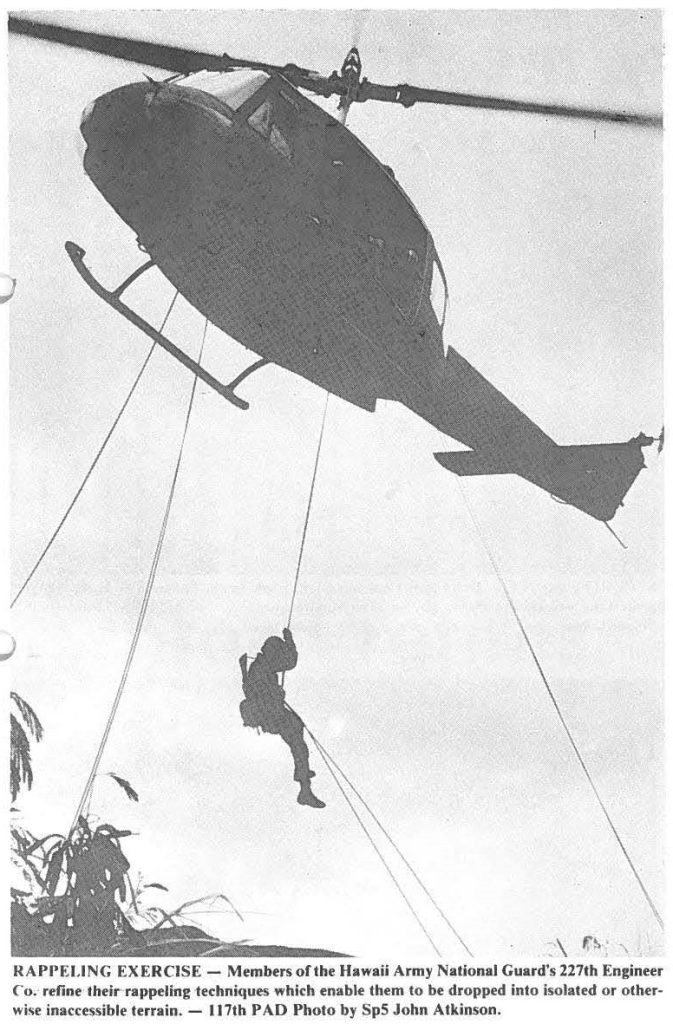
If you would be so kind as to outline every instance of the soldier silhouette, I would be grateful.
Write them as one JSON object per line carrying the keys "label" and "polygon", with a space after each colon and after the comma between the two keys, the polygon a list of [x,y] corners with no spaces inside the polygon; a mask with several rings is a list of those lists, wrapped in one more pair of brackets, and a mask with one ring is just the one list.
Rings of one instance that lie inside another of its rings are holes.
{"label": "soldier silhouette", "polygon": [[304,738],[304,725],[299,716],[285,704],[285,691],[277,675],[295,668],[298,658],[297,652],[290,628],[284,628],[283,639],[277,636],[271,636],[263,643],[261,651],[248,666],[248,656],[244,653],[239,660],[242,674],[244,698],[240,705],[240,713],[245,726],[260,729],[264,732],[280,736],[290,748],[294,763],[294,778],[300,785],[297,803],[321,809],[326,805],[314,795],[311,788],[311,779],[316,774],[310,769],[308,748]]}

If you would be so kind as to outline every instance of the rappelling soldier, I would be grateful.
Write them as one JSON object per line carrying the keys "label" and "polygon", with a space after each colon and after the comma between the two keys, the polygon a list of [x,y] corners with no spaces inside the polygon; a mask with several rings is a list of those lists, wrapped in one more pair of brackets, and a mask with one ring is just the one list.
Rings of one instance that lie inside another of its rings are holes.
{"label": "rappelling soldier", "polygon": [[248,666],[248,654],[242,655],[239,661],[242,673],[244,698],[240,705],[240,713],[245,726],[260,729],[264,732],[281,736],[290,748],[294,762],[294,778],[300,785],[297,801],[301,804],[321,809],[326,805],[314,795],[311,788],[311,779],[315,773],[310,770],[308,748],[304,738],[304,725],[298,715],[285,704],[285,691],[277,675],[295,668],[298,659],[297,652],[290,629],[285,627],[282,640],[279,636],[271,636],[263,643],[261,651]]}

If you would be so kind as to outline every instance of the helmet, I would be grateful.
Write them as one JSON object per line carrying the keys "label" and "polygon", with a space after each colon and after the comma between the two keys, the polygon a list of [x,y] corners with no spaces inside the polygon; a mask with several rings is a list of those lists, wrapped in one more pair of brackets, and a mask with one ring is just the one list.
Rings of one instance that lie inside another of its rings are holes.
{"label": "helmet", "polygon": [[285,644],[283,640],[277,636],[271,636],[262,644],[262,653],[267,660],[274,665],[280,662],[284,662],[286,657]]}

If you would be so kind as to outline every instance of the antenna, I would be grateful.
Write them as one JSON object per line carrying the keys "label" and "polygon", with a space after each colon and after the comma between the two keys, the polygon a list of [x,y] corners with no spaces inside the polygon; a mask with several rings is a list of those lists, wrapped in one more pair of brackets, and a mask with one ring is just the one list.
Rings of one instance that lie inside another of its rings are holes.
{"label": "antenna", "polygon": [[617,541],[623,549],[628,550],[627,545],[623,542],[612,528],[607,521],[604,521],[604,524],[608,530]]}

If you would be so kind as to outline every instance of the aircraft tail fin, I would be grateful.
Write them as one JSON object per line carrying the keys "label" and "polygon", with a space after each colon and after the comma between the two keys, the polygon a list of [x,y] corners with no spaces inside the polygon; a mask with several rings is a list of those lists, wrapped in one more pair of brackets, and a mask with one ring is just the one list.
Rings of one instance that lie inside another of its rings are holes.
{"label": "aircraft tail fin", "polygon": [[553,445],[528,452],[524,460],[519,452],[490,449],[456,452],[435,453],[435,458],[443,467],[460,476],[470,476],[514,473],[530,481],[560,500],[572,505],[598,520],[606,522],[612,519],[634,481],[645,464],[642,449],[653,443],[654,439],[642,434],[624,443],[561,446]]}

